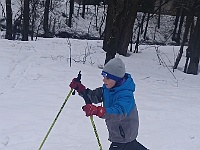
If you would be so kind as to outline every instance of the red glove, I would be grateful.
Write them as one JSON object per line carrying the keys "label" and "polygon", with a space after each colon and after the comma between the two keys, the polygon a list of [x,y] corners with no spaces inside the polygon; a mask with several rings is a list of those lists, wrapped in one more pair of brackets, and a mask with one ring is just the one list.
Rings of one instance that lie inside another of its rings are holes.
{"label": "red glove", "polygon": [[87,105],[83,106],[83,111],[85,111],[86,115],[86,116],[90,116],[95,115],[101,118],[101,116],[102,118],[105,113],[105,108],[101,106],[96,107],[95,105],[89,104],[85,104]]}
{"label": "red glove", "polygon": [[69,86],[73,89],[74,89],[79,93],[83,92],[85,90],[85,86],[82,84],[81,83],[79,80],[78,82],[76,78],[74,78],[70,84]]}

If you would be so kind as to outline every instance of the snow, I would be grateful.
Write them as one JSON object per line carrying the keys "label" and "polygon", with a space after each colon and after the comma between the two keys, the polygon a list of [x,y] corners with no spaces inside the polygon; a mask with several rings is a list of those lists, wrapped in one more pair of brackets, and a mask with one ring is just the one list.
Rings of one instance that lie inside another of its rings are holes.
{"label": "snow", "polygon": [[[70,81],[81,71],[82,75],[82,83],[88,87],[93,89],[102,85],[101,69],[97,67],[104,64],[105,53],[102,49],[102,41],[95,41],[68,39],[57,39],[59,38],[45,39],[40,38],[36,41],[30,41],[26,42],[18,41],[0,40],[0,106],[0,150],[33,150],[38,149],[53,122],[70,90],[69,85]],[[151,150],[198,150],[200,145],[200,132],[199,128],[200,122],[199,118],[200,112],[200,94],[199,90],[200,80],[200,76],[189,75],[182,72],[185,60],[185,56],[182,58],[178,69],[173,72],[172,67],[179,49],[179,46],[155,46],[141,45],[137,54],[130,52],[128,57],[118,56],[126,63],[126,69],[132,76],[136,84],[135,96],[140,118],[140,124],[138,140]],[[77,95],[71,95],[46,140],[42,148],[44,150],[95,150],[99,149],[95,135],[89,118],[87,118],[81,108],[84,104],[82,98]],[[104,120],[94,117],[94,119],[103,149],[105,150],[109,148],[108,133]],[[70,48],[72,61],[70,68]]]}

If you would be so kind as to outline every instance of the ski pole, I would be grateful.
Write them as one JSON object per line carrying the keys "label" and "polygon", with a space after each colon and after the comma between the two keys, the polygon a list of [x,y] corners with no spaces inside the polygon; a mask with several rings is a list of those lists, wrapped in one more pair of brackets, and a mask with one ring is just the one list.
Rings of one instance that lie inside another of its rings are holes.
{"label": "ski pole", "polygon": [[102,147],[99,136],[98,135],[98,134],[95,124],[93,117],[94,116],[90,116],[90,118],[93,128],[95,135],[97,139],[98,144],[100,148],[100,150],[103,150]]}
{"label": "ski pole", "polygon": [[[66,98],[59,111],[56,117],[50,127],[48,131],[41,144],[38,150],[42,150],[41,149],[45,142],[53,127],[58,118],[64,107],[66,103],[73,91],[73,89],[71,89]],[[80,80],[81,76],[80,71],[77,78],[77,80]]]}
{"label": "ski pole", "polygon": [[[100,140],[97,130],[96,125],[95,127],[95,123],[93,117],[94,116],[90,116],[90,120],[95,134],[97,140],[100,150],[102,150],[102,146]],[[84,99],[86,104],[91,104],[91,102],[88,97],[84,92],[83,94],[83,99]],[[77,79],[79,79],[76,81],[82,82],[80,81],[81,79],[81,73],[80,71]]]}
{"label": "ski pole", "polygon": [[56,117],[50,127],[48,131],[41,144],[38,150],[42,150],[41,149],[47,138],[54,125],[58,118],[65,105],[71,94],[73,90],[74,89],[71,89],[66,98],[59,111]]}

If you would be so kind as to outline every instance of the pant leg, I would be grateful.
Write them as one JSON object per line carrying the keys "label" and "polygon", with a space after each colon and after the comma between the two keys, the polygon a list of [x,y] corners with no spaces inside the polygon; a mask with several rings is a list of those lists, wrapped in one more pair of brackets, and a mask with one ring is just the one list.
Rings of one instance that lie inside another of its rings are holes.
{"label": "pant leg", "polygon": [[136,140],[134,140],[134,141],[126,143],[117,143],[115,142],[111,143],[109,150],[149,150],[140,143]]}
{"label": "pant leg", "polygon": [[110,146],[109,150],[125,150],[126,144],[127,143],[120,143],[112,142]]}
{"label": "pant leg", "polygon": [[127,150],[149,150],[145,147],[140,143],[136,140],[135,140],[131,142],[128,146]]}

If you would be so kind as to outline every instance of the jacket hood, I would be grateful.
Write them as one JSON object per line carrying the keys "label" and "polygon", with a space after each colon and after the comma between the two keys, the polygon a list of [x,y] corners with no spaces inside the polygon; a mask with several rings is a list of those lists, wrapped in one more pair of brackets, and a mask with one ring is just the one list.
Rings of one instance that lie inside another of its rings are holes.
{"label": "jacket hood", "polygon": [[135,91],[135,84],[130,74],[126,73],[125,75],[126,81],[121,85],[116,87],[110,88],[112,89],[107,89],[105,85],[103,85],[103,87],[110,91],[115,92],[117,92],[121,90],[129,90],[133,92]]}

